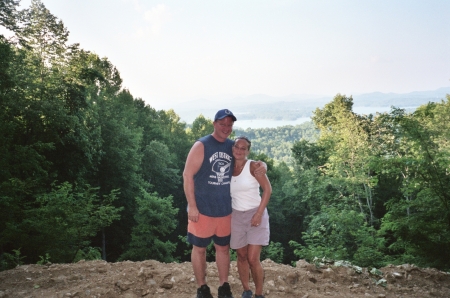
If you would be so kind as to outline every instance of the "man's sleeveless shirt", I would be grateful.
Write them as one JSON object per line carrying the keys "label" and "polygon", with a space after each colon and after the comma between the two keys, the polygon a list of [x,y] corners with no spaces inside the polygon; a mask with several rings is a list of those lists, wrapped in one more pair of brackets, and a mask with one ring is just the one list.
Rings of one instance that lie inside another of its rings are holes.
{"label": "man's sleeveless shirt", "polygon": [[233,170],[232,151],[233,141],[229,139],[222,143],[216,140],[211,134],[198,140],[204,144],[204,159],[201,168],[194,177],[195,196],[198,209],[201,214],[212,217],[220,217],[229,215],[232,211],[231,205],[230,184]]}

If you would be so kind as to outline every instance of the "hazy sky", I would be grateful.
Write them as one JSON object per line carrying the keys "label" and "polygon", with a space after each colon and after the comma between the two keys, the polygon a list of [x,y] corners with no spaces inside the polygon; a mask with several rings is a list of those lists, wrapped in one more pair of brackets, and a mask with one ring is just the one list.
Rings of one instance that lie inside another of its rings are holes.
{"label": "hazy sky", "polygon": [[[142,0],[42,0],[52,14],[61,19],[70,32],[70,43],[80,43],[81,48],[89,50],[109,59],[120,71],[124,87],[129,89],[134,97],[140,97],[153,107],[161,108],[167,104],[201,98],[211,99],[227,95],[245,96],[255,94],[278,96],[302,94],[334,95],[338,93],[349,95],[378,91],[399,93],[430,90],[450,86],[450,0],[331,0],[287,1],[242,0],[164,1]],[[28,7],[32,0],[21,0],[22,7]]]}

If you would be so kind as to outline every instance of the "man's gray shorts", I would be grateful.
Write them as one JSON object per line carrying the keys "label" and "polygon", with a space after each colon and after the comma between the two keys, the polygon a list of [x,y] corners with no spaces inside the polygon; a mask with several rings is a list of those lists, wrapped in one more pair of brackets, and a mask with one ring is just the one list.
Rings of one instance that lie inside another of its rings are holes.
{"label": "man's gray shorts", "polygon": [[261,224],[257,227],[251,227],[251,220],[254,214],[257,212],[258,208],[249,210],[245,211],[238,211],[233,209],[232,213],[231,224],[231,234],[230,247],[233,249],[238,249],[248,245],[248,244],[257,245],[267,246],[269,243],[270,235],[269,216],[266,208],[262,216]]}

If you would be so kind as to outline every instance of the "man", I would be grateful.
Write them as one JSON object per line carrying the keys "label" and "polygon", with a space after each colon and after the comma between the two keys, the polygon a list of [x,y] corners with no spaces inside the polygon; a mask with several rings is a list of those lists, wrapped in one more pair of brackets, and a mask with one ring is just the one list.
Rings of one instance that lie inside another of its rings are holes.
{"label": "man", "polygon": [[[228,138],[232,132],[233,124],[237,119],[229,109],[222,109],[217,112],[214,119],[214,132],[210,135],[205,136],[196,141],[189,152],[183,174],[184,182],[184,190],[188,204],[188,242],[193,245],[191,256],[191,262],[198,287],[197,292],[197,298],[213,298],[206,283],[206,248],[213,239],[216,253],[216,261],[219,277],[218,298],[233,298],[228,280],[230,263],[229,248],[231,229],[231,205],[230,184],[233,171],[232,148],[234,142]],[[266,174],[266,166],[263,162],[264,166],[257,169],[257,174]]]}

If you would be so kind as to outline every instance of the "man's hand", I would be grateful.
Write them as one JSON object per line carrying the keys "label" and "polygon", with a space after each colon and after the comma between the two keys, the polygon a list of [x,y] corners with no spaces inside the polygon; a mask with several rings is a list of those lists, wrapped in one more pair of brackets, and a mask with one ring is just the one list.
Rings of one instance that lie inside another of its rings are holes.
{"label": "man's hand", "polygon": [[188,220],[191,220],[193,222],[197,222],[199,219],[199,213],[198,208],[189,206],[188,209]]}
{"label": "man's hand", "polygon": [[267,173],[267,164],[265,162],[261,161],[256,161],[257,167],[255,170],[255,176],[259,176],[264,175]]}

